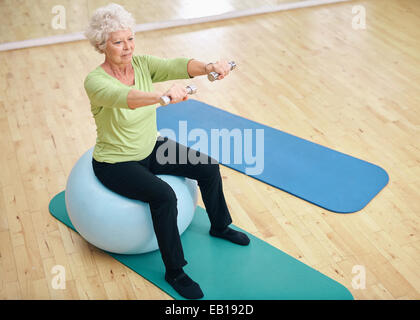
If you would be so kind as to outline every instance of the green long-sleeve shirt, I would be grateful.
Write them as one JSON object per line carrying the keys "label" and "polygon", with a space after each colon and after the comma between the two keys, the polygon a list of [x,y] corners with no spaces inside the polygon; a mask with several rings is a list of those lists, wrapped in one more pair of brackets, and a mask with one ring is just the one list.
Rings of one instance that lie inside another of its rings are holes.
{"label": "green long-sleeve shirt", "polygon": [[96,161],[112,163],[127,161],[137,161],[146,158],[152,151],[155,145],[157,135],[156,112],[157,104],[133,109],[128,108],[127,101],[127,95],[132,88],[145,92],[154,92],[152,83],[178,79],[190,79],[187,69],[189,58],[164,59],[148,55],[133,56],[132,60],[135,76],[135,85],[127,86],[107,73],[99,66],[88,74],[84,82],[84,86],[91,103],[91,109],[97,128],[97,137],[93,157]]}

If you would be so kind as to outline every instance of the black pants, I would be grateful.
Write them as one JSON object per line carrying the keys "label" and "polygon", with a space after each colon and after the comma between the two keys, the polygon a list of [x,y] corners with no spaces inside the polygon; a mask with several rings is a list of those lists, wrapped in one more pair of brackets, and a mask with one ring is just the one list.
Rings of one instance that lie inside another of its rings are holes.
{"label": "black pants", "polygon": [[[219,164],[213,159],[192,149],[192,151],[202,160],[198,163],[184,156],[189,154],[190,149],[169,139],[159,137],[151,154],[146,158],[140,161],[133,161],[121,162],[113,164],[92,160],[94,173],[101,182],[109,189],[123,196],[149,203],[151,212],[154,229],[159,247],[165,267],[171,269],[180,268],[187,264],[184,255],[177,225],[177,199],[175,193],[169,185],[155,174],[167,174],[186,177],[197,180],[205,207],[212,227],[219,228],[224,228],[232,222],[225,200],[222,187],[222,181],[219,169]],[[169,146],[167,152],[176,152],[176,157],[172,156],[170,163],[162,164],[160,151]],[[180,153],[183,160],[179,161]],[[158,151],[159,146],[163,147]],[[172,162],[176,158],[176,163]]]}

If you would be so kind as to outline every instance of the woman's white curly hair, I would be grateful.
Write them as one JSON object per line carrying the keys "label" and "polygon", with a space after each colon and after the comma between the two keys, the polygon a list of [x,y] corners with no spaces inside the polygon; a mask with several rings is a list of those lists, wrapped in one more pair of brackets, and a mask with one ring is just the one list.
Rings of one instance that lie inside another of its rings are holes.
{"label": "woman's white curly hair", "polygon": [[130,29],[134,34],[135,21],[131,14],[120,5],[113,3],[109,4],[109,5],[96,9],[91,18],[88,27],[85,32],[85,36],[99,53],[103,53],[106,47],[106,43],[109,37],[109,33],[121,30]]}

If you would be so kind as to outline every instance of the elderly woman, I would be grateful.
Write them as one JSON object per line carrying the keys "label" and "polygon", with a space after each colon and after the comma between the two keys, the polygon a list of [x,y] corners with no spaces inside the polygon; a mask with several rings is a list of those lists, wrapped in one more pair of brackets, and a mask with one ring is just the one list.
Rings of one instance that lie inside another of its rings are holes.
{"label": "elderly woman", "polygon": [[177,226],[177,198],[171,187],[155,175],[160,174],[172,174],[197,180],[211,225],[209,234],[245,246],[250,242],[247,236],[230,228],[232,221],[225,200],[222,188],[222,181],[217,162],[206,155],[200,155],[201,163],[193,164],[187,159],[186,163],[162,163],[157,156],[157,150],[165,143],[168,150],[176,150],[176,160],[179,153],[190,154],[188,148],[166,138],[157,138],[156,108],[161,96],[165,95],[171,98],[171,105],[188,99],[186,89],[179,85],[173,85],[165,92],[154,92],[152,83],[178,79],[186,79],[214,72],[220,73],[220,80],[228,75],[231,66],[225,61],[207,64],[197,60],[184,58],[164,59],[149,55],[134,55],[135,45],[133,29],[135,19],[124,8],[114,3],[95,11],[85,34],[96,50],[105,55],[105,61],[87,75],[84,84],[86,92],[90,100],[91,110],[97,126],[97,138],[92,161],[95,175],[107,188],[126,197],[143,201],[149,203],[154,228],[165,269],[165,280],[182,296],[192,299],[204,297],[199,285],[182,271],[186,263]]}

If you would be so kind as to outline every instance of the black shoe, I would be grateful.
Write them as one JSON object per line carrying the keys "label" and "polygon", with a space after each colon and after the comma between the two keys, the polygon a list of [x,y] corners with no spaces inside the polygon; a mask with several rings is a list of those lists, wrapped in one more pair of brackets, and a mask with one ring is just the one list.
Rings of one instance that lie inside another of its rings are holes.
{"label": "black shoe", "polygon": [[211,228],[209,232],[211,236],[222,238],[230,241],[237,244],[245,246],[249,244],[250,240],[246,234],[232,229],[228,227],[225,228],[225,229],[221,231],[213,228]]}
{"label": "black shoe", "polygon": [[168,276],[168,274],[165,274],[165,280],[182,296],[188,299],[201,299],[204,295],[199,285],[186,275],[184,272],[174,278]]}

